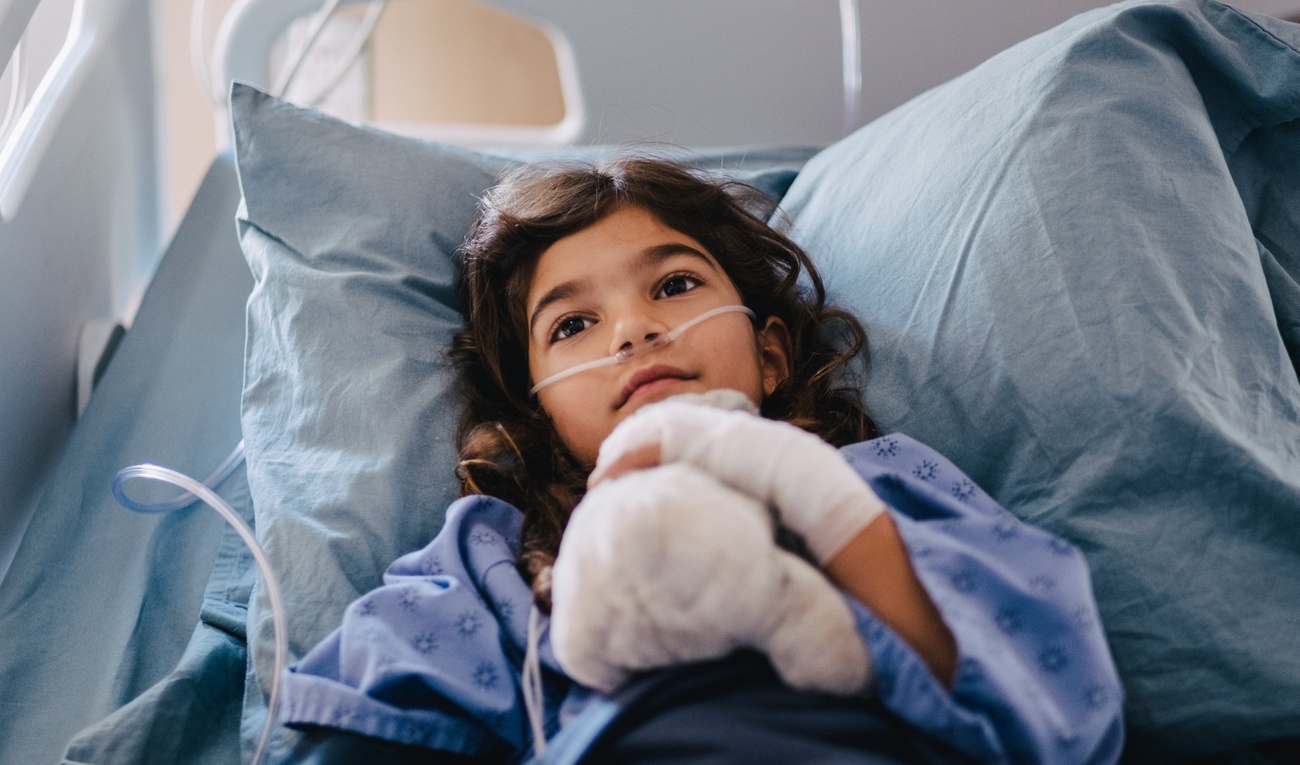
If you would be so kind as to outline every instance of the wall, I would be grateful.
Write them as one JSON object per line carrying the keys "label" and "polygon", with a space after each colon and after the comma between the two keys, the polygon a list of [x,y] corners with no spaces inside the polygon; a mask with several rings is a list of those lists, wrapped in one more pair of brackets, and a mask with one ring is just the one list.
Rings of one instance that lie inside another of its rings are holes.
{"label": "wall", "polygon": [[[891,0],[859,0],[862,18],[864,61],[863,85],[866,96],[863,117],[868,120],[961,73],[1019,41],[1050,28],[1079,13],[1111,4],[1102,0],[912,0],[902,4]],[[1228,4],[1244,9],[1282,17],[1300,14],[1300,0],[1228,0]]]}
{"label": "wall", "polygon": [[[374,80],[369,101],[372,118],[382,121],[430,120],[456,122],[553,123],[562,111],[553,57],[544,36],[534,27],[469,0],[392,0],[376,32],[370,64]],[[859,0],[862,31],[863,95],[859,123],[863,123],[966,70],[1020,40],[1044,30],[1080,12],[1107,4],[1100,0]],[[174,220],[188,203],[215,150],[215,131],[211,108],[192,76],[189,55],[190,3],[183,0],[159,0],[165,65],[167,155],[170,167],[170,204]],[[1236,6],[1277,16],[1300,15],[1300,0],[1237,0]],[[209,0],[209,40],[232,0]],[[764,0],[768,2],[808,2],[814,0]]]}
{"label": "wall", "polygon": [[[393,0],[386,9],[373,38],[371,57],[372,85],[369,106],[372,120],[391,121],[499,122],[509,124],[550,124],[563,116],[551,46],[537,28],[470,0]],[[182,0],[159,0],[164,39],[166,96],[169,106],[166,115],[167,153],[171,171],[169,197],[173,220],[184,210],[210,162],[216,146],[216,128],[210,105],[193,75],[189,55],[191,4]],[[208,0],[208,38],[210,42],[233,0]]]}

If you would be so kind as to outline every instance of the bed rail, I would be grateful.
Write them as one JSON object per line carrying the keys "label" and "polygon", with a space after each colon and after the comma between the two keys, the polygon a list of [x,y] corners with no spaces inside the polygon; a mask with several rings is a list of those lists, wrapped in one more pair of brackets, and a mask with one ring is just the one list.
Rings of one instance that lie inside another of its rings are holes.
{"label": "bed rail", "polygon": [[0,61],[9,61],[27,29],[33,15],[41,0],[0,0]]}
{"label": "bed rail", "polygon": [[[77,357],[88,327],[127,321],[160,256],[160,166],[155,64],[153,57],[154,8],[151,0],[76,0],[67,40],[37,87],[0,151],[0,368],[0,576],[5,571],[46,476],[61,453],[77,417]],[[10,54],[33,16],[37,0],[0,0],[0,56]]]}

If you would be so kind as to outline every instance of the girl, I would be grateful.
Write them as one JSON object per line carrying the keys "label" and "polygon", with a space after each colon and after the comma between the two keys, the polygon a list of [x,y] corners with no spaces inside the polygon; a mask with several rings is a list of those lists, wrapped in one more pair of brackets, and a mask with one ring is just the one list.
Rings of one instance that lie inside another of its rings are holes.
{"label": "girl", "polygon": [[[460,479],[468,496],[449,509],[445,528],[428,548],[396,561],[381,588],[351,606],[341,630],[297,665],[285,681],[285,720],[299,726],[325,725],[476,757],[522,759],[552,738],[552,760],[580,745],[609,761],[635,761],[651,750],[677,763],[693,752],[732,761],[883,758],[1045,762],[1105,762],[1117,759],[1122,739],[1119,684],[1100,629],[1083,559],[1069,544],[1017,522],[939,455],[901,436],[877,436],[848,367],[865,346],[864,331],[851,315],[826,305],[823,285],[805,252],[763,221],[772,204],[761,192],[665,161],[634,157],[592,165],[536,165],[518,170],[489,192],[466,242],[461,294],[468,324],[451,350],[463,382]],[[873,687],[850,699],[803,693],[782,686],[763,662],[745,654],[707,666],[655,674],[605,699],[565,678],[535,617],[550,608],[550,575],[569,516],[592,484],[675,460],[686,462],[730,485],[756,486],[845,596],[874,669]],[[763,418],[665,402],[672,396],[727,388],[744,393]],[[523,701],[545,711],[530,731]]]}

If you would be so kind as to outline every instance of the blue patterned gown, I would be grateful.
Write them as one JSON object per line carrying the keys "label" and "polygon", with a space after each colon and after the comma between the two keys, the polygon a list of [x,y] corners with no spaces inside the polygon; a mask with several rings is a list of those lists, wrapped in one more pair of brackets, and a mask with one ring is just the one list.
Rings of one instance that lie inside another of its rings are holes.
{"label": "blue patterned gown", "polygon": [[[957,753],[985,762],[1114,762],[1122,748],[1122,690],[1099,621],[1084,558],[1070,543],[1016,520],[938,453],[900,434],[845,447],[843,454],[890,508],[920,579],[957,640],[959,659],[953,689],[945,689],[903,641],[855,600],[848,599],[873,662],[878,703],[921,736]],[[296,727],[318,726],[447,751],[517,762],[531,755],[531,738],[520,685],[531,592],[515,568],[522,513],[491,497],[469,497],[450,506],[443,531],[425,548],[396,560],[384,576],[385,584],[350,605],[340,628],[287,671],[283,681],[282,721]],[[550,736],[600,703],[599,696],[570,682],[560,671],[544,634],[540,649]]]}

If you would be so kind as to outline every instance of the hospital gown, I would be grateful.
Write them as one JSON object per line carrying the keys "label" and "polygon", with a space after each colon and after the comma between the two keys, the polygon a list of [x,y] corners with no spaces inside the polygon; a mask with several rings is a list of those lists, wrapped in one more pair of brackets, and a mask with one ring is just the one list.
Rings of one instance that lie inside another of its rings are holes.
{"label": "hospital gown", "polygon": [[[918,655],[867,609],[846,595],[874,664],[876,701],[923,739],[980,762],[1115,762],[1123,745],[1122,690],[1101,627],[1084,558],[1069,542],[1017,521],[941,455],[903,435],[891,435],[843,448],[845,457],[889,507],[922,582],[956,639],[959,655],[954,685],[949,691],[934,678]],[[385,585],[349,605],[341,627],[286,672],[281,720],[294,727],[325,727],[436,749],[519,762],[531,755],[531,735],[520,684],[532,594],[515,567],[522,514],[510,504],[482,496],[461,499],[449,508],[444,528],[428,547],[396,560],[384,576]],[[553,735],[592,707],[597,695],[570,682],[559,668],[543,632],[540,648],[548,735]]]}

